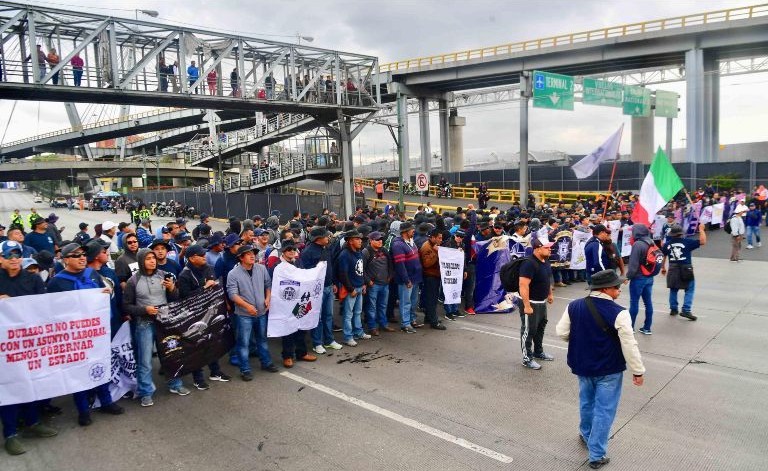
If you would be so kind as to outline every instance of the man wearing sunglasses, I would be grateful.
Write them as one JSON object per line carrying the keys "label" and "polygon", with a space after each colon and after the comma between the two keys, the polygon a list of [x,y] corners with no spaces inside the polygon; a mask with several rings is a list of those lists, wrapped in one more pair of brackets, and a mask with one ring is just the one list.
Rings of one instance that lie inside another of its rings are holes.
{"label": "man wearing sunglasses", "polygon": [[[39,276],[22,269],[22,245],[15,241],[8,240],[0,243],[0,303],[5,298],[29,295],[42,294],[46,291],[42,280]],[[25,436],[40,437],[51,437],[57,435],[57,430],[40,423],[39,409],[35,403],[0,406],[0,416],[2,423],[6,451],[12,455],[20,455],[26,451],[17,435],[18,419],[22,417],[25,425],[24,432]]]}
{"label": "man wearing sunglasses", "polygon": [[[64,246],[61,250],[62,262],[65,268],[52,278],[48,285],[48,293],[99,288],[111,294],[111,289],[107,288],[102,276],[94,269],[87,267],[87,258],[86,247],[76,243],[71,243]],[[90,411],[89,397],[92,391],[95,392],[101,403],[100,412],[115,415],[121,415],[125,410],[113,402],[109,390],[109,382],[92,389],[74,393],[73,397],[78,411],[78,424],[82,426],[89,426],[92,422]]]}
{"label": "man wearing sunglasses", "polygon": [[633,374],[633,385],[642,386],[645,370],[633,331],[631,318],[627,309],[615,302],[621,292],[621,287],[625,279],[608,268],[591,275],[589,297],[573,300],[567,307],[556,327],[557,334],[564,340],[569,342],[567,357],[569,366],[579,381],[580,422],[579,431],[580,440],[588,450],[589,467],[593,469],[599,469],[610,461],[607,456],[607,444],[621,394],[623,373],[628,367]]}

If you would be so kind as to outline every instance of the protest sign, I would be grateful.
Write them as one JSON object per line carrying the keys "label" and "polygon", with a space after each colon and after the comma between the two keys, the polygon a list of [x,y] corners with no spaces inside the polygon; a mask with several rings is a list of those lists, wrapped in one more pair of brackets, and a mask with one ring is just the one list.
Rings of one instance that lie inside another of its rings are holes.
{"label": "protest sign", "polygon": [[91,389],[110,380],[110,312],[109,295],[98,289],[82,290],[16,297],[0,300],[0,406],[28,402],[60,396]]}
{"label": "protest sign", "polygon": [[310,330],[316,327],[319,321],[323,294],[325,275],[327,264],[322,262],[312,269],[301,269],[289,263],[282,262],[276,266],[272,276],[272,291],[267,333],[268,337],[282,337],[300,330]]}
{"label": "protest sign", "polygon": [[445,304],[459,304],[461,301],[461,294],[463,281],[464,261],[464,253],[462,250],[445,247],[438,247],[438,252],[441,280],[444,296]]}

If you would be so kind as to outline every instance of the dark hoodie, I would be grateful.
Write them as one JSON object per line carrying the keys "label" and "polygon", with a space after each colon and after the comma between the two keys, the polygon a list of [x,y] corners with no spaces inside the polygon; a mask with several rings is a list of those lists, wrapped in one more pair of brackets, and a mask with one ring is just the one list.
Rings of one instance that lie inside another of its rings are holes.
{"label": "dark hoodie", "polygon": [[139,249],[137,256],[138,262],[138,271],[128,279],[123,295],[123,312],[131,317],[135,320],[151,320],[153,316],[149,316],[146,312],[146,306],[158,306],[178,299],[178,287],[169,293],[162,285],[166,273],[162,270],[157,270],[150,275],[145,268],[145,260],[147,255],[153,251],[147,248]]}
{"label": "dark hoodie", "polygon": [[[130,251],[129,246],[125,243],[125,239],[129,236],[137,237],[135,234],[126,233],[121,236],[123,249],[123,253],[115,262],[115,271],[118,278],[121,283],[126,282],[138,269],[138,264],[137,253]],[[138,244],[134,247],[138,248]]]}
{"label": "dark hoodie", "polygon": [[651,239],[650,232],[647,226],[643,224],[634,224],[632,227],[632,237],[634,240],[629,258],[629,264],[627,272],[627,278],[631,279],[644,276],[640,270],[640,265],[645,258],[649,247],[654,244],[653,240]]}

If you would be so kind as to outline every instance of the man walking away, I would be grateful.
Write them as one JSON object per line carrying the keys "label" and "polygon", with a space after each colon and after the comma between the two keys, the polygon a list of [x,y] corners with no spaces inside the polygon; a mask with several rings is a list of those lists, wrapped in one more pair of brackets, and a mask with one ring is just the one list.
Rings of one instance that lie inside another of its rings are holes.
{"label": "man walking away", "polygon": [[543,243],[540,239],[536,238],[532,240],[533,256],[527,259],[520,265],[519,292],[521,299],[521,345],[523,357],[522,363],[525,367],[536,370],[542,368],[534,359],[549,361],[555,360],[553,356],[543,351],[543,340],[545,328],[547,321],[547,303],[553,304],[552,272],[549,262],[553,242]]}
{"label": "man walking away", "polygon": [[588,297],[572,301],[567,307],[556,327],[557,335],[569,343],[567,356],[568,364],[574,374],[578,376],[580,413],[579,437],[588,450],[589,467],[593,469],[599,469],[610,461],[607,455],[607,447],[611,429],[620,399],[623,374],[628,365],[633,375],[633,385],[642,386],[645,370],[633,331],[630,315],[627,310],[614,301],[619,297],[624,279],[611,270],[603,270],[592,275],[590,283],[590,293]]}
{"label": "man walking away", "polygon": [[662,247],[665,262],[669,258],[669,269],[668,274],[664,263],[662,267],[662,274],[667,274],[667,286],[670,290],[669,300],[671,316],[678,315],[678,290],[682,288],[685,292],[681,316],[695,322],[697,318],[691,311],[695,288],[694,274],[692,264],[692,251],[706,244],[707,240],[704,224],[699,224],[699,240],[687,239],[683,237],[683,229],[678,223],[671,227],[665,242]]}

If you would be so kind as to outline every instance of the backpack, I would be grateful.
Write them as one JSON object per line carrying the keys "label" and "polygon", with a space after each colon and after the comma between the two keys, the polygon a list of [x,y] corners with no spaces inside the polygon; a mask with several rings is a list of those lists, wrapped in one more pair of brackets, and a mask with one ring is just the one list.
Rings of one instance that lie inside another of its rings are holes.
{"label": "backpack", "polygon": [[725,222],[724,227],[724,231],[728,234],[732,234],[731,220],[730,218]]}
{"label": "backpack", "polygon": [[520,267],[524,261],[529,260],[529,257],[520,257],[509,262],[502,266],[499,273],[500,280],[505,291],[510,292],[518,292],[519,290]]}
{"label": "backpack", "polygon": [[65,271],[61,271],[54,277],[59,277],[73,282],[75,291],[76,290],[97,288],[101,287],[98,280],[101,280],[101,275],[93,269],[87,267],[79,277]]}
{"label": "backpack", "polygon": [[649,244],[646,254],[643,260],[641,261],[640,266],[641,273],[645,276],[656,276],[661,270],[663,259],[663,252],[654,244]]}
{"label": "backpack", "polygon": [[396,236],[395,234],[389,233],[386,238],[384,243],[383,246],[385,248],[389,251],[391,250],[391,246]]}

